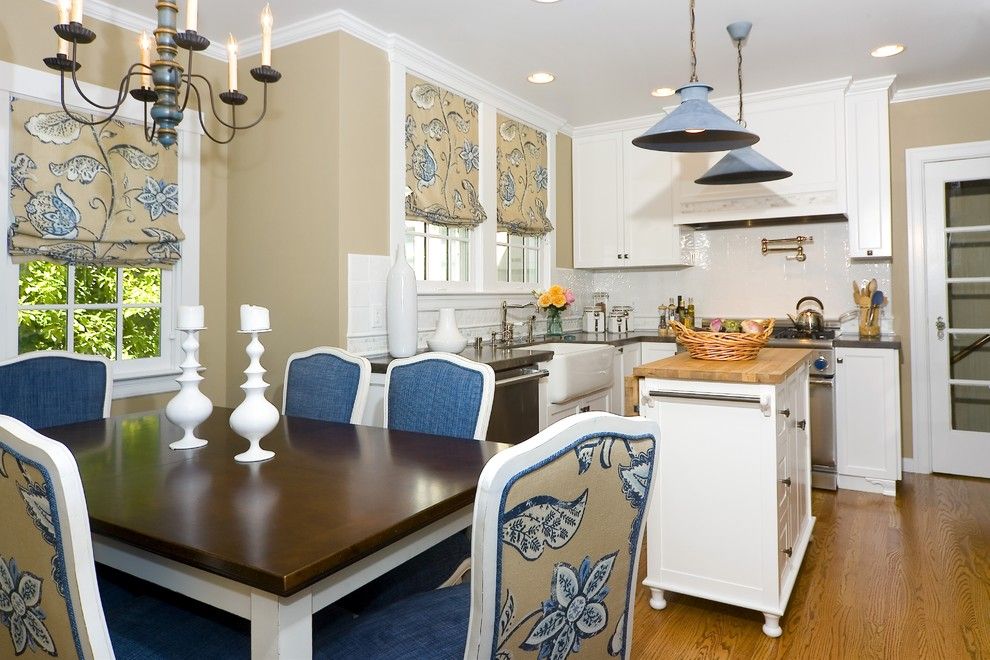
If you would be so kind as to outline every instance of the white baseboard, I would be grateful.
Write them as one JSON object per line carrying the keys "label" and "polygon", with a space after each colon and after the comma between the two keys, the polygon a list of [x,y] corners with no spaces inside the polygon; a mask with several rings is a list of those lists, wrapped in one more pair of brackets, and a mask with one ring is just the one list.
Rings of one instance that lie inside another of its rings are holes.
{"label": "white baseboard", "polygon": [[916,471],[914,459],[905,457],[902,462],[902,472],[908,472],[915,473]]}

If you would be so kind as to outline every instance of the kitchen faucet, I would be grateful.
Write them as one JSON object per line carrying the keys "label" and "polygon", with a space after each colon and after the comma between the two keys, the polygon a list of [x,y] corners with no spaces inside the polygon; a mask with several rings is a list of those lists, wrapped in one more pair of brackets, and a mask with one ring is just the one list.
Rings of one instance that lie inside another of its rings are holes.
{"label": "kitchen faucet", "polygon": [[[516,309],[521,309],[536,306],[533,302],[522,304],[509,305],[504,299],[501,303],[500,341],[504,345],[512,344],[513,338],[513,324],[508,322],[507,311],[509,308]],[[532,341],[532,328],[533,318],[530,321],[530,330],[529,337]]]}

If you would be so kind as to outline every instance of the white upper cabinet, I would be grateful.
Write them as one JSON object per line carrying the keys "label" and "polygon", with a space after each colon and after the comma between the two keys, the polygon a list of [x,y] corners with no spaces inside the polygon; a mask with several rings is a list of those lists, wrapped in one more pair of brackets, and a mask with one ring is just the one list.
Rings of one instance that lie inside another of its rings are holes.
{"label": "white upper cabinet", "polygon": [[[846,209],[846,158],[844,90],[848,80],[812,86],[816,91],[794,88],[747,97],[744,115],[748,128],[761,136],[753,149],[793,173],[791,177],[774,182],[731,185],[701,185],[694,182],[723,157],[726,152],[675,155],[674,222],[685,224],[792,217],[844,213]],[[719,108],[733,117],[737,112],[737,108],[719,103]]]}
{"label": "white upper cabinet", "polygon": [[573,144],[574,198],[574,263],[576,268],[612,268],[686,265],[681,258],[681,235],[686,230],[674,225],[672,215],[672,154],[638,149],[630,141],[645,130],[645,125],[642,130],[627,130],[586,137],[576,137]]}
{"label": "white upper cabinet", "polygon": [[891,236],[891,212],[889,122],[889,93],[894,77],[887,77],[852,83],[846,96],[846,134],[847,167],[846,171],[850,244],[850,256],[854,258],[892,257]]}

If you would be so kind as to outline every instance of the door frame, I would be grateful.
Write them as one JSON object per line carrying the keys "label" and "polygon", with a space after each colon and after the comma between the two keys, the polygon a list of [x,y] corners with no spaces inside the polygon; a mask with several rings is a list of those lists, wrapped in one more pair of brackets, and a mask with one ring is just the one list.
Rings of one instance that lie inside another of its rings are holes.
{"label": "door frame", "polygon": [[932,473],[932,447],[930,367],[930,349],[927,312],[929,300],[927,283],[928,263],[925,224],[925,173],[927,165],[940,162],[990,157],[990,141],[974,142],[905,149],[906,173],[909,287],[911,375],[912,403],[912,439],[913,449],[912,472]]}

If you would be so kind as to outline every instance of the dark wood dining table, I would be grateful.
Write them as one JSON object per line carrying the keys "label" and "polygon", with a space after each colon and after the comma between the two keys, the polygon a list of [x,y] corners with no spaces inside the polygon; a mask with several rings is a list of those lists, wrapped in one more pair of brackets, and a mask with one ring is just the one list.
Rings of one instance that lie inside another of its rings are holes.
{"label": "dark wood dining table", "polygon": [[86,497],[97,561],[251,620],[251,657],[304,659],[312,656],[312,614],[450,535],[470,525],[477,482],[487,460],[510,445],[287,417],[260,444],[276,453],[269,461],[247,464],[235,462],[233,457],[248,445],[227,425],[231,409],[217,408],[196,433],[210,442],[202,448],[177,451],[167,447],[183,433],[160,412],[134,414],[46,429],[42,432],[66,445],[77,459]]}

